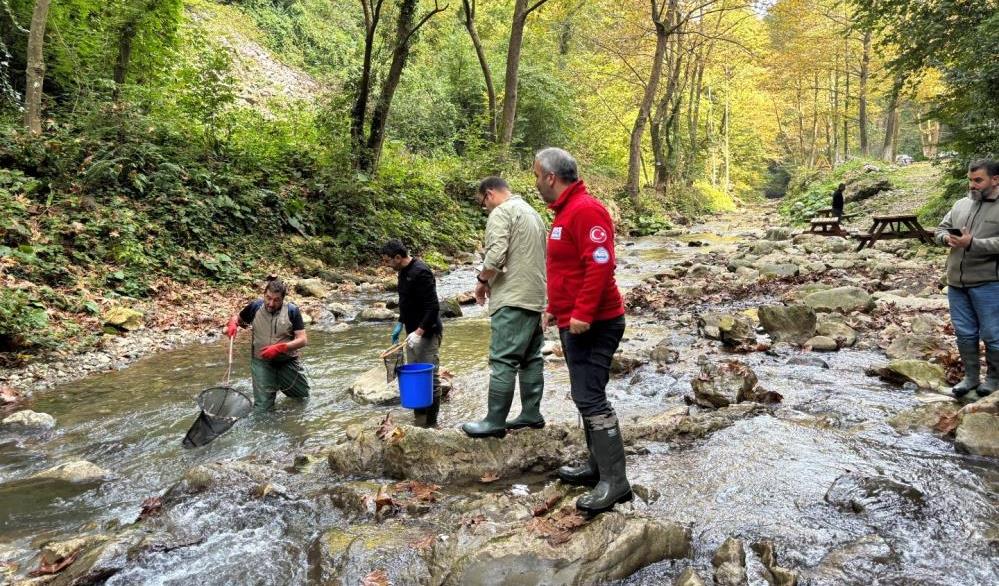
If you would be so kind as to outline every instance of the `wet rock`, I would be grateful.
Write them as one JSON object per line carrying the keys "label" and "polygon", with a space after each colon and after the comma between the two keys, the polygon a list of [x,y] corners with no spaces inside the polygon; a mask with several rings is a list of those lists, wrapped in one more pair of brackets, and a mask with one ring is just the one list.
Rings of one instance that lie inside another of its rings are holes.
{"label": "wet rock", "polygon": [[385,466],[384,462],[385,442],[377,436],[375,429],[360,424],[347,427],[345,441],[333,447],[329,452],[327,458],[330,468],[336,473],[347,475],[381,475]]}
{"label": "wet rock", "polygon": [[455,298],[461,306],[468,305],[472,305],[476,304],[474,292],[468,292],[457,295]]}
{"label": "wet rock", "polygon": [[792,228],[780,226],[781,227],[773,227],[767,228],[764,237],[766,240],[773,241],[783,241],[790,240],[793,234]]}
{"label": "wet rock", "polygon": [[758,314],[760,322],[764,329],[775,342],[787,341],[797,344],[802,344],[815,335],[817,320],[815,310],[805,305],[770,305],[758,307]]}
{"label": "wet rock", "polygon": [[0,385],[0,407],[4,407],[16,404],[24,400],[24,394],[11,386]]}
{"label": "wet rock", "polygon": [[399,404],[400,400],[398,388],[395,382],[387,382],[385,366],[381,365],[372,368],[358,376],[351,384],[348,391],[352,398],[359,403],[363,404],[384,405],[390,405]]}
{"label": "wet rock", "polygon": [[441,301],[440,306],[440,316],[443,318],[453,318],[462,317],[463,313],[460,302],[457,297],[453,297]]}
{"label": "wet rock", "polygon": [[[891,182],[884,178],[865,177],[849,184],[844,191],[844,199],[845,203],[859,202],[870,198],[882,192],[893,189]],[[875,173],[880,171],[876,166],[870,165],[865,165],[864,171]]]}
{"label": "wet rock", "polygon": [[[364,579],[377,569],[385,573],[386,581],[381,583],[402,584],[425,584],[432,570],[419,549],[412,546],[428,536],[426,529],[407,526],[396,520],[391,520],[381,525],[352,525],[345,529],[335,529],[325,532],[314,542],[309,554],[311,568],[310,576],[314,582],[324,584],[360,584],[368,582]],[[431,545],[436,536],[430,533]]]}
{"label": "wet rock", "polygon": [[556,355],[561,356],[561,344],[557,342],[553,341],[545,341],[542,346],[541,353],[545,356],[552,355]]}
{"label": "wet rock", "polygon": [[883,574],[883,565],[891,560],[893,553],[887,542],[879,535],[871,534],[831,549],[816,567],[808,572],[809,583],[830,584],[869,584],[875,581],[875,577]]}
{"label": "wet rock", "polygon": [[799,355],[793,356],[786,361],[786,365],[817,367],[826,369],[830,368],[829,364],[824,360],[816,356],[808,354]]}
{"label": "wet rock", "polygon": [[55,427],[56,421],[54,417],[46,413],[37,412],[30,410],[22,410],[9,415],[0,422],[0,426],[10,429],[17,428],[39,430],[47,430]]}
{"label": "wet rock", "polygon": [[964,415],[957,429],[955,443],[955,448],[960,452],[974,455],[999,457],[999,416],[990,413],[978,412]]}
{"label": "wet rock", "polygon": [[67,540],[50,542],[41,548],[39,556],[39,562],[43,565],[53,565],[73,555],[82,550],[87,549],[104,542],[110,538],[106,535],[88,535]]}
{"label": "wet rock", "polygon": [[816,329],[816,334],[831,338],[836,341],[840,347],[852,347],[857,341],[857,332],[844,321],[842,316],[838,314],[828,313],[818,314]]}
{"label": "wet rock", "polygon": [[299,294],[305,297],[313,297],[321,299],[327,296],[328,292],[321,279],[302,279],[294,282],[294,290]]}
{"label": "wet rock", "polygon": [[931,315],[927,315],[926,314],[914,316],[910,322],[910,328],[913,333],[923,335],[935,333],[941,328],[941,324],[939,320]]}
{"label": "wet rock", "polygon": [[759,557],[765,569],[763,576],[770,586],[796,586],[798,581],[797,572],[778,566],[772,540],[763,540],[752,545],[752,548]]}
{"label": "wet rock", "polygon": [[611,368],[611,373],[617,375],[625,375],[635,370],[645,364],[644,360],[638,357],[618,352],[612,357]]}
{"label": "wet rock", "polygon": [[657,364],[664,365],[675,364],[679,358],[679,353],[677,350],[673,349],[668,339],[662,339],[650,352],[650,359]]}
{"label": "wet rock", "polygon": [[142,328],[144,324],[144,316],[142,312],[133,309],[120,306],[115,306],[108,309],[104,315],[104,324],[118,330],[125,331],[133,331]]}
{"label": "wet rock", "polygon": [[326,308],[339,319],[343,319],[348,318],[354,315],[355,311],[353,307],[346,303],[333,302],[326,304]]}
{"label": "wet rock", "polygon": [[807,341],[803,346],[807,349],[818,352],[833,352],[838,350],[837,342],[832,338],[825,336],[815,336]]}
{"label": "wet rock", "polygon": [[884,476],[869,476],[855,471],[839,476],[832,484],[825,495],[825,501],[846,512],[857,514],[864,514],[875,518],[887,515],[892,516],[902,514],[916,514],[924,505],[924,494],[914,487]]}
{"label": "wet rock", "polygon": [[993,393],[985,397],[981,398],[974,402],[966,405],[961,409],[962,414],[983,413],[989,413],[995,415],[999,415],[999,393]]}
{"label": "wet rock", "polygon": [[345,513],[355,517],[372,515],[376,512],[373,497],[377,494],[381,484],[373,481],[350,481],[333,486],[327,492],[331,504]]}
{"label": "wet rock", "polygon": [[926,360],[930,358],[939,351],[944,349],[941,338],[931,335],[904,334],[895,338],[886,350],[886,354],[889,358],[894,359]]}
{"label": "wet rock", "polygon": [[699,329],[705,337],[720,340],[727,346],[734,347],[747,346],[755,344],[756,338],[754,324],[744,316],[718,313],[708,313],[698,317]]}
{"label": "wet rock", "polygon": [[741,540],[729,537],[715,552],[712,558],[712,564],[714,568],[714,585],[719,586],[743,586],[748,584],[746,569],[745,551]]}
{"label": "wet rock", "polygon": [[[686,557],[690,555],[690,530],[684,526],[611,511],[599,516],[580,529],[564,544],[550,545],[548,540],[526,538],[523,531],[506,532],[491,538],[481,546],[473,541],[467,555],[460,557],[458,567],[452,566],[450,576],[456,578],[455,582],[471,584],[516,582],[527,584],[585,584],[604,583],[623,579],[644,567],[662,560]],[[457,544],[465,540],[460,536],[452,541]]]}
{"label": "wet rock", "polygon": [[228,489],[237,489],[249,494],[259,491],[260,487],[278,479],[287,478],[287,473],[277,468],[239,460],[231,460],[196,465],[186,470],[180,481],[167,490],[163,498],[164,506],[188,495],[200,493],[213,488],[224,487]]}
{"label": "wet rock", "polygon": [[847,286],[811,293],[804,298],[804,303],[818,312],[830,312],[849,313],[855,311],[870,312],[874,307],[873,298],[865,291],[857,287]]}
{"label": "wet rock", "polygon": [[949,304],[946,297],[940,296],[932,298],[928,298],[912,296],[900,296],[882,292],[878,292],[873,295],[875,302],[878,307],[893,305],[898,309],[902,310],[919,311],[945,311],[949,309]]}
{"label": "wet rock", "polygon": [[376,307],[363,308],[356,318],[359,321],[395,321],[399,318],[395,312],[384,307]]}
{"label": "wet rock", "polygon": [[899,432],[924,431],[934,430],[942,418],[954,417],[959,409],[957,404],[950,400],[943,402],[937,401],[926,404],[922,404],[907,410],[900,412],[888,419],[887,423]]}
{"label": "wet rock", "polygon": [[92,463],[84,460],[78,460],[61,464],[32,475],[31,478],[38,479],[53,479],[78,484],[100,482],[107,478],[109,474],[107,471]]}
{"label": "wet rock", "polygon": [[650,417],[646,416],[639,418],[633,423],[622,422],[622,434],[626,443],[641,441],[657,442],[661,443],[676,440],[691,440],[705,437],[738,421],[764,413],[767,409],[762,405],[752,401],[714,410],[703,411],[690,415],[688,407],[680,406]]}
{"label": "wet rock", "polygon": [[796,276],[800,273],[800,269],[798,265],[790,263],[764,263],[756,266],[761,276],[768,278],[783,278]]}
{"label": "wet rock", "polygon": [[939,365],[920,360],[901,359],[891,361],[888,366],[877,371],[879,376],[886,381],[898,384],[909,382],[915,383],[920,389],[941,390],[948,386],[946,382],[946,374],[943,368]]}
{"label": "wet rock", "polygon": [[696,403],[702,406],[719,408],[729,406],[745,400],[752,400],[758,381],[754,372],[744,362],[732,361],[720,364],[716,364],[708,362],[703,364],[699,375],[691,381]]}
{"label": "wet rock", "polygon": [[705,586],[704,582],[692,567],[686,567],[676,579],[673,586]]}

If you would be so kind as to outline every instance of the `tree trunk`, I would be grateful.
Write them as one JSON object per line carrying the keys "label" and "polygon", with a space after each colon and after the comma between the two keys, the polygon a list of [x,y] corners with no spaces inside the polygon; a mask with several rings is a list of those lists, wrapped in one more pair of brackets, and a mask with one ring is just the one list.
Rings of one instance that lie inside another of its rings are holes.
{"label": "tree trunk", "polygon": [[844,162],[848,161],[849,153],[849,119],[850,87],[849,50],[848,40],[845,41],[844,64],[844,70],[845,82],[843,118],[842,120],[843,130],[842,154]]}
{"label": "tree trunk", "polygon": [[639,206],[640,178],[640,169],[642,162],[642,141],[646,125],[648,121],[654,99],[658,89],[668,37],[668,33],[664,24],[655,20],[657,10],[656,1],[652,0],[653,19],[656,32],[656,45],[650,74],[631,134],[629,146],[629,153],[628,176],[626,189],[636,210]]}
{"label": "tree trunk", "polygon": [[401,78],[410,49],[409,38],[413,29],[418,0],[402,0],[399,7],[399,13],[397,24],[395,48],[392,55],[392,61],[378,100],[372,113],[368,138],[359,162],[359,169],[368,172],[372,172],[376,169],[384,141],[384,133],[392,100]]}
{"label": "tree trunk", "polygon": [[25,99],[25,125],[31,133],[37,135],[41,133],[41,102],[43,90],[45,67],[43,51],[45,31],[47,24],[47,16],[51,0],[36,0],[33,12],[27,48],[26,84]]}
{"label": "tree trunk", "polygon": [[350,131],[352,150],[355,166],[359,166],[363,155],[363,139],[365,122],[372,81],[371,76],[373,51],[376,31],[380,18],[380,12],[382,5],[382,0],[377,0],[372,3],[368,0],[360,0],[364,10],[365,26],[365,44],[361,75],[359,80],[354,104],[351,111],[351,122]]}
{"label": "tree trunk", "polygon": [[859,83],[858,108],[858,125],[860,146],[861,152],[864,157],[870,157],[870,152],[867,128],[868,121],[867,106],[867,85],[869,76],[870,58],[870,52],[872,36],[870,31],[865,31],[863,41],[863,52],[861,64]]}
{"label": "tree trunk", "polygon": [[126,83],[132,50],[132,42],[136,34],[137,24],[136,19],[130,19],[122,28],[119,38],[118,49],[119,49],[113,74],[115,85],[113,92],[113,99],[118,100],[120,93],[120,88]]}
{"label": "tree trunk", "polygon": [[499,128],[500,142],[507,150],[511,146],[516,116],[519,63],[522,49],[524,30],[529,14],[543,5],[548,0],[538,0],[532,5],[528,6],[529,0],[516,0],[508,49],[504,85],[504,92],[502,113]]}
{"label": "tree trunk", "polygon": [[464,22],[477,56],[483,75],[486,87],[488,102],[489,134],[491,140],[496,143],[497,137],[497,119],[496,96],[493,80],[485,52],[475,28],[475,0],[463,0],[463,8],[465,16]]}
{"label": "tree trunk", "polygon": [[812,116],[811,137],[811,142],[809,156],[809,167],[814,167],[817,161],[818,149],[818,130],[819,78],[819,74],[816,70],[813,76],[813,102],[812,106],[813,110]]}
{"label": "tree trunk", "polygon": [[901,78],[895,80],[889,98],[889,102],[886,111],[885,136],[881,156],[884,161],[893,162],[895,158],[895,151],[896,147],[895,142],[897,135],[897,128],[899,121],[898,103],[900,96],[902,84]]}

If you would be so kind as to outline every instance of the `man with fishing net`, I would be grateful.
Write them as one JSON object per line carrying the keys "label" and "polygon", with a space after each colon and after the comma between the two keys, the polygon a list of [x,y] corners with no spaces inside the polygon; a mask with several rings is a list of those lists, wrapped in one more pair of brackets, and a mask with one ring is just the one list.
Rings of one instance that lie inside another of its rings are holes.
{"label": "man with fishing net", "polygon": [[380,251],[383,264],[389,266],[398,273],[397,289],[399,298],[399,318],[392,335],[394,344],[404,328],[406,332],[406,358],[409,363],[433,364],[433,399],[430,407],[414,409],[414,424],[419,427],[436,428],[441,399],[441,385],[439,373],[439,353],[442,337],[443,325],[440,315],[440,305],[436,291],[436,278],[428,265],[420,259],[412,257],[404,244],[397,238],[384,243]]}
{"label": "man with fishing net", "polygon": [[251,370],[253,385],[255,413],[263,413],[273,408],[278,390],[291,398],[304,399],[309,397],[309,382],[299,361],[298,350],[307,345],[307,337],[300,309],[293,303],[284,301],[288,290],[286,284],[272,274],[267,279],[263,297],[248,304],[237,314],[232,316],[225,330],[226,336],[235,338],[239,327],[250,327],[252,332]]}

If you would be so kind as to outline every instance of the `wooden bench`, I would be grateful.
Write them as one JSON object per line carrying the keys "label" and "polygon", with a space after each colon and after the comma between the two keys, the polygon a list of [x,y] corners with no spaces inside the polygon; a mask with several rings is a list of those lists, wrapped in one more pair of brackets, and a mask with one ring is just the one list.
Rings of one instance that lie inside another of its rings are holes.
{"label": "wooden bench", "polygon": [[920,226],[916,215],[910,214],[897,215],[874,216],[871,228],[866,232],[858,232],[851,237],[859,241],[856,251],[859,251],[866,247],[872,247],[876,241],[887,239],[918,239],[927,244],[932,244],[934,232]]}

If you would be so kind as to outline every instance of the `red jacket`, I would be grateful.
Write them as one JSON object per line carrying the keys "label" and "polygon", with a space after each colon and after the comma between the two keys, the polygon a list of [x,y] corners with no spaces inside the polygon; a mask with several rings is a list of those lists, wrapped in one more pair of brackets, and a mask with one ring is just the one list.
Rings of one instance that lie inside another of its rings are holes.
{"label": "red jacket", "polygon": [[547,245],[547,276],[548,312],[556,317],[559,328],[569,327],[570,317],[588,323],[616,318],[624,314],[624,306],[615,281],[614,227],[609,213],[599,201],[590,195],[582,181],[575,181],[549,207],[556,212]]}

